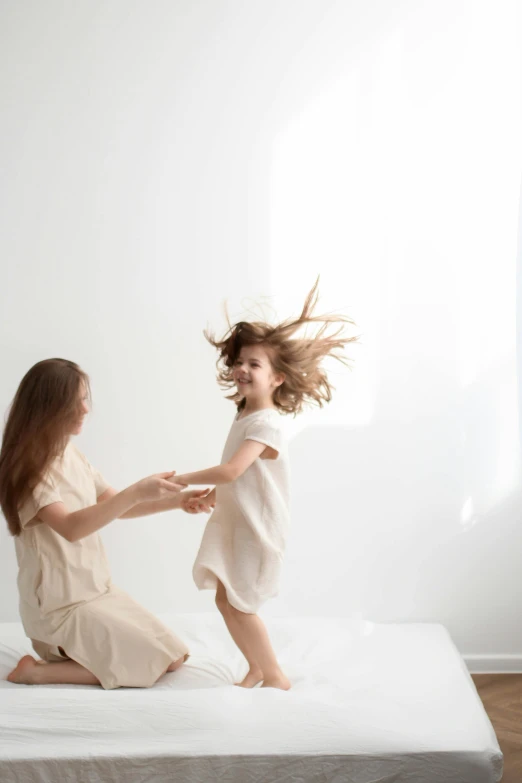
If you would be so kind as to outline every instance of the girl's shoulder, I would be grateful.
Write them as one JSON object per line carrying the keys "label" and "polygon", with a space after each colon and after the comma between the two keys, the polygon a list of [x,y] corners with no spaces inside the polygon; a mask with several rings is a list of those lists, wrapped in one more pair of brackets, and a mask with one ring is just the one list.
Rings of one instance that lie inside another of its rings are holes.
{"label": "girl's shoulder", "polygon": [[239,437],[248,439],[251,438],[255,440],[258,437],[266,437],[282,445],[286,438],[286,428],[283,415],[279,413],[277,409],[270,408],[261,410],[237,420],[236,427],[236,432]]}
{"label": "girl's shoulder", "polygon": [[283,434],[285,430],[283,419],[285,418],[275,409],[271,408],[267,408],[239,418],[235,417],[232,427],[231,432],[236,432],[239,436],[243,436],[247,433],[251,431],[257,432],[263,430],[281,431]]}
{"label": "girl's shoulder", "polygon": [[274,408],[265,408],[247,415],[240,418],[236,415],[233,423],[246,424],[255,421],[267,421],[276,424],[281,424],[283,420],[283,416]]}

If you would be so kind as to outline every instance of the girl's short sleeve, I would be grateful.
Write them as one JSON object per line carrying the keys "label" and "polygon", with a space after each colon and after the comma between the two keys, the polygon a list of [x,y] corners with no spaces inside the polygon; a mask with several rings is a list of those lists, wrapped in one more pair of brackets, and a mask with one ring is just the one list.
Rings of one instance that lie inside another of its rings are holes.
{"label": "girl's short sleeve", "polygon": [[36,518],[40,510],[54,503],[63,502],[59,491],[51,476],[46,476],[37,486],[19,509],[19,514],[20,524],[22,529],[28,528],[40,524],[40,520]]}
{"label": "girl's short sleeve", "polygon": [[260,419],[251,421],[246,428],[244,438],[246,440],[253,440],[269,447],[279,454],[283,446],[284,439],[281,428],[271,421]]}

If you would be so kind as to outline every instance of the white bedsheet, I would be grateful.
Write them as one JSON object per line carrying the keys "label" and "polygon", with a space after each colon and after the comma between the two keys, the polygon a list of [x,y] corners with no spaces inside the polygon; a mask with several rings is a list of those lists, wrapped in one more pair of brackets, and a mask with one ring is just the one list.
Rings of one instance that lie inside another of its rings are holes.
{"label": "white bedsheet", "polygon": [[269,689],[243,690],[230,684],[244,674],[244,667],[218,614],[161,616],[189,645],[192,655],[183,668],[164,677],[154,688],[104,691],[96,687],[15,685],[4,681],[7,674],[31,647],[19,624],[0,624],[0,782],[5,783],[104,783],[115,780],[127,783],[211,783],[218,780],[228,783],[305,783],[309,781],[369,783],[498,783],[502,772],[502,755],[491,725],[463,661],[443,626],[432,624],[374,624],[335,619],[267,619],[267,623],[279,660],[294,685],[290,693]]}

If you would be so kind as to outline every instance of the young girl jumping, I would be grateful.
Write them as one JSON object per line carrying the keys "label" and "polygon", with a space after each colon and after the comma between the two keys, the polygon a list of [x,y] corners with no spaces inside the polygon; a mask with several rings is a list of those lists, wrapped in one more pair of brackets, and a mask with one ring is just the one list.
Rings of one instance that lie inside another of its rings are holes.
{"label": "young girl jumping", "polygon": [[[177,476],[174,481],[188,485],[215,484],[215,488],[206,498],[194,498],[188,503],[194,511],[210,506],[216,508],[207,524],[193,570],[194,579],[198,589],[216,589],[216,602],[232,637],[249,664],[249,671],[239,686],[250,688],[262,681],[263,687],[290,688],[290,682],[279,666],[264,625],[257,613],[265,601],[278,593],[280,572],[289,526],[289,482],[287,450],[282,431],[282,414],[298,414],[306,403],[323,404],[330,401],[332,388],[321,362],[328,355],[346,363],[343,351],[346,344],[358,338],[344,336],[345,325],[354,323],[348,318],[338,314],[313,315],[318,296],[316,281],[298,318],[287,320],[275,326],[261,322],[240,322],[232,326],[220,341],[205,332],[205,336],[218,351],[218,381],[223,388],[236,390],[227,398],[236,403],[237,411],[224,450],[221,465],[209,469]],[[296,337],[296,332],[308,325],[318,325],[315,335]]]}

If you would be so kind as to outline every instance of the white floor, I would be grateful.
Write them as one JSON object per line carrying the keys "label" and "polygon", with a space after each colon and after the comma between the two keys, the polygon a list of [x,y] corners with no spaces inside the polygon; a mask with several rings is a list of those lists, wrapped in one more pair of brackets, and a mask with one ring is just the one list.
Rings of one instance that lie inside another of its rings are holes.
{"label": "white floor", "polygon": [[502,757],[494,732],[463,661],[443,626],[431,624],[380,625],[331,619],[269,619],[267,623],[282,666],[294,684],[290,693],[258,688],[249,691],[231,686],[245,671],[218,613],[162,617],[189,645],[192,655],[186,665],[148,690],[124,689],[106,692],[97,687],[12,685],[4,679],[21,655],[32,650],[19,624],[0,624],[0,780],[4,783],[61,783],[121,781],[127,783],[209,783],[216,780],[230,783],[331,781],[357,783],[494,783],[501,779]]}

